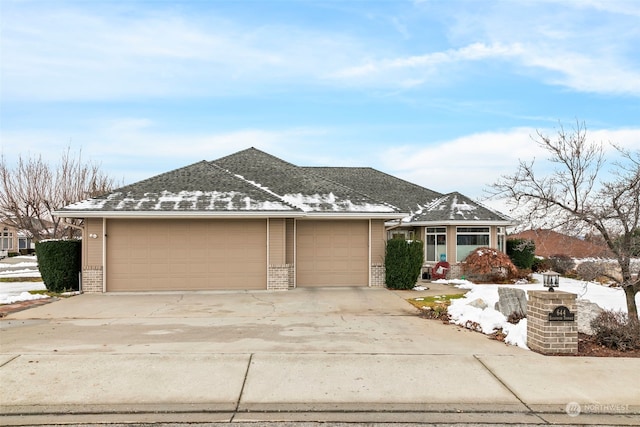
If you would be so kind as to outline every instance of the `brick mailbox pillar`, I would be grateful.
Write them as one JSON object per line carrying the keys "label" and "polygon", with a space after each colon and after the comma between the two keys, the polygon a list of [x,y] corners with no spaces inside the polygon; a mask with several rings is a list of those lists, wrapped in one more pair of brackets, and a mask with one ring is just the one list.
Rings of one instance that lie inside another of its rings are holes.
{"label": "brick mailbox pillar", "polygon": [[576,354],[578,350],[578,336],[576,294],[560,291],[551,292],[547,291],[529,291],[527,309],[527,346],[532,350],[544,354]]}

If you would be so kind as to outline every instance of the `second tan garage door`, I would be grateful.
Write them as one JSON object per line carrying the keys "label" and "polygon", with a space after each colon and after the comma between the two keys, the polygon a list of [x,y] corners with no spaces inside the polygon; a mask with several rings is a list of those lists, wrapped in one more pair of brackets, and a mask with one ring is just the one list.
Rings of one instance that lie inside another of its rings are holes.
{"label": "second tan garage door", "polygon": [[367,220],[347,221],[330,220],[326,221],[300,221],[296,222],[297,237],[296,241],[297,275],[296,282],[299,287],[332,286],[368,286],[368,266],[369,226]]}
{"label": "second tan garage door", "polygon": [[107,221],[107,291],[182,290],[252,289],[266,289],[266,220],[156,220],[120,219]]}

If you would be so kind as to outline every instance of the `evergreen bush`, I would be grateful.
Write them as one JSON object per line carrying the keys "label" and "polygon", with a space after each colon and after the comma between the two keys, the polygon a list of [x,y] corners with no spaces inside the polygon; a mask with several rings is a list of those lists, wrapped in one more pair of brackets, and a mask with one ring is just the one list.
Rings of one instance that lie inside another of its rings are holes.
{"label": "evergreen bush", "polygon": [[420,274],[424,258],[424,253],[423,242],[419,240],[408,241],[400,239],[392,239],[387,242],[385,261],[385,281],[388,288],[395,289],[412,289],[415,285]]}
{"label": "evergreen bush", "polygon": [[535,244],[533,240],[527,239],[508,239],[506,243],[507,254],[510,258],[515,266],[521,269],[531,269],[534,263],[535,257]]}
{"label": "evergreen bush", "polygon": [[36,253],[38,260],[38,266],[44,283],[47,289],[52,292],[62,292],[66,291],[79,290],[79,273],[81,269],[81,241],[77,240],[50,240],[36,243]]}

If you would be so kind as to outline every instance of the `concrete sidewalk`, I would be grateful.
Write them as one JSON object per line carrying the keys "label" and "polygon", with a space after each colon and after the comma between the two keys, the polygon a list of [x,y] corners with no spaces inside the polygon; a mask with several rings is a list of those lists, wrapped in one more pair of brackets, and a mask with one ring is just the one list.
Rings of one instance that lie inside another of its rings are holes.
{"label": "concrete sidewalk", "polygon": [[33,425],[73,423],[124,423],[309,422],[523,424],[533,425],[558,424],[640,425],[640,359],[546,357],[490,340],[484,336],[417,317],[403,298],[416,295],[375,289],[301,290],[278,293],[195,293],[144,295],[83,295],[11,315],[2,321],[0,362],[1,394],[0,425]]}

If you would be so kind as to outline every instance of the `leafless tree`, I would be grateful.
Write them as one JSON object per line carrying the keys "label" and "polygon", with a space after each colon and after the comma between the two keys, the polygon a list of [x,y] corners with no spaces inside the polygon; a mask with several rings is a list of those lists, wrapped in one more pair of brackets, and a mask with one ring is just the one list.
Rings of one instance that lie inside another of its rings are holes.
{"label": "leafless tree", "polygon": [[620,284],[624,290],[630,320],[638,321],[638,312],[634,296],[640,291],[640,281],[631,271],[631,258],[637,251],[640,216],[640,151],[632,151],[610,144],[620,155],[621,160],[611,164],[614,168],[610,178],[603,177],[606,163],[604,143],[588,141],[585,123],[577,122],[575,127],[567,132],[561,125],[554,139],[540,132],[532,139],[551,155],[549,160],[554,169],[542,173],[535,161],[520,161],[514,174],[502,176],[488,191],[492,196],[506,198],[522,221],[536,227],[555,228],[578,235],[583,235],[589,232],[598,234],[612,252],[621,270],[622,280]]}
{"label": "leafless tree", "polygon": [[65,220],[51,215],[55,210],[75,202],[109,192],[114,186],[114,180],[103,173],[98,164],[83,161],[81,151],[75,156],[68,147],[57,165],[52,165],[43,160],[42,155],[24,157],[20,155],[14,167],[10,167],[4,157],[0,158],[0,214],[4,222],[30,233],[35,242],[45,239],[77,236],[79,220]]}

